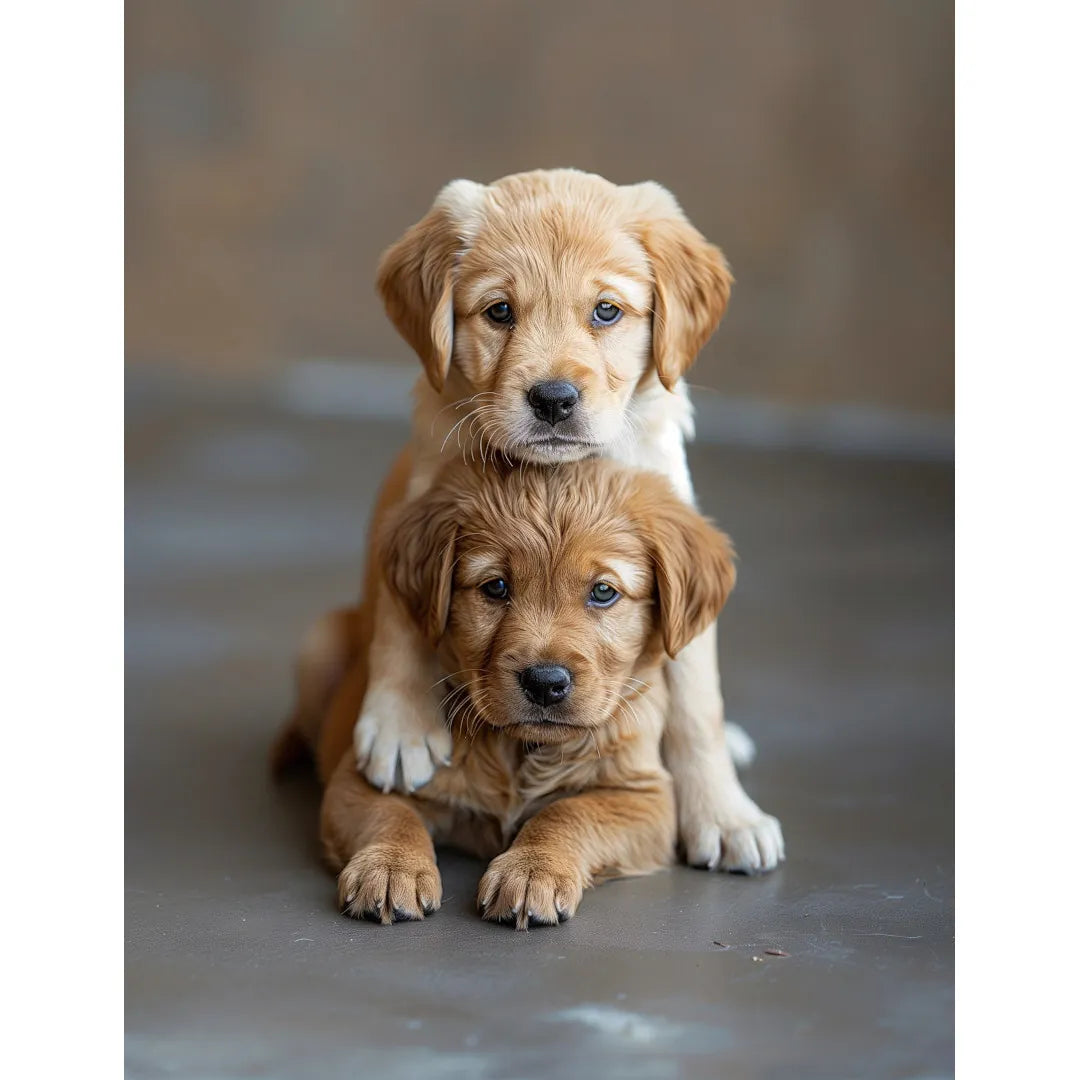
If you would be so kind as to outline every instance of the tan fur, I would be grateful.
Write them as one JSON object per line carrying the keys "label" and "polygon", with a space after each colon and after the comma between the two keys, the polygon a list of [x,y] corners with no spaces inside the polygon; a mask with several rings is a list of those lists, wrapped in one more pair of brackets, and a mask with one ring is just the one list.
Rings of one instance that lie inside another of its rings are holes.
{"label": "tan fur", "polygon": [[[480,885],[478,901],[485,918],[518,924],[559,922],[573,914],[585,888],[608,877],[648,872],[668,863],[674,854],[676,817],[671,781],[660,759],[660,738],[669,703],[662,668],[665,640],[696,632],[716,618],[734,578],[730,542],[676,497],[663,480],[597,460],[557,468],[481,466],[457,461],[444,468],[429,492],[402,506],[380,530],[379,547],[391,598],[437,650],[443,706],[453,743],[452,760],[420,792],[407,796],[376,791],[357,773],[348,726],[366,690],[369,656],[357,633],[372,625],[360,609],[328,617],[342,639],[338,650],[355,648],[354,659],[327,702],[315,738],[320,775],[326,784],[321,832],[328,859],[339,872],[339,900],[346,913],[388,921],[421,918],[439,905],[440,889],[431,838],[493,860]],[[522,694],[517,673],[540,662],[565,664],[573,673],[573,690],[565,702],[542,712]],[[621,597],[607,609],[586,602],[598,579],[617,587]],[[510,583],[506,601],[491,600],[479,587],[494,576]],[[300,702],[319,700],[324,688],[319,675],[314,684],[297,688]],[[678,587],[683,604],[673,608],[668,587]]]}
{"label": "tan fur", "polygon": [[[410,500],[423,494],[446,456],[558,465],[596,455],[663,474],[687,504],[694,501],[683,441],[692,432],[691,411],[683,375],[726,311],[732,280],[724,255],[691,225],[669,192],[652,182],[620,186],[573,169],[522,173],[485,185],[459,179],[445,187],[426,216],[383,255],[377,281],[389,316],[423,362],[425,374],[417,385],[410,463],[400,497]],[[664,739],[678,797],[680,833],[689,861],[703,866],[752,871],[771,869],[784,857],[780,826],[745,795],[734,772],[725,740],[714,628],[688,640],[674,617],[668,647],[679,654],[665,667],[671,698]],[[380,584],[364,593],[375,630],[370,649],[371,680],[352,735],[359,768],[378,787],[412,792],[425,785],[452,750],[431,687],[438,675],[428,627],[418,628]],[[582,395],[572,417],[559,425],[559,443],[533,413],[525,395],[536,382],[569,379]],[[611,326],[597,326],[590,313],[601,299],[616,304],[623,316]],[[509,303],[513,325],[497,325],[484,313],[496,302]]]}
{"label": "tan fur", "polygon": [[[377,283],[391,320],[423,359],[433,397],[421,394],[421,418],[428,420],[426,402],[435,406],[436,430],[419,441],[439,446],[452,431],[455,443],[471,453],[502,452],[522,460],[556,461],[637,440],[630,400],[658,380],[671,391],[719,323],[728,303],[732,280],[722,253],[692,227],[670,194],[653,182],[622,187],[572,169],[511,175],[487,187],[457,180],[439,195],[430,213],[382,256]],[[582,390],[582,420],[572,429],[583,445],[558,452],[528,444],[534,421],[524,395],[536,381],[567,378]],[[600,298],[616,303],[624,314],[613,326],[595,327],[588,318]],[[508,301],[514,312],[513,330],[492,323],[483,313],[497,301]],[[468,400],[473,408],[438,412],[444,405]]]}

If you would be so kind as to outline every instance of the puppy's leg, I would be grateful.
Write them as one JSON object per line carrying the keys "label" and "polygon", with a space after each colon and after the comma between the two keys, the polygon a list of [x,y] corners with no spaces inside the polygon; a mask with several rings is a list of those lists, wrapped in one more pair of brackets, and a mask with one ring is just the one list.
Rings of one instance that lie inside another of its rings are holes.
{"label": "puppy's leg", "polygon": [[438,663],[431,649],[390,596],[384,584],[378,584],[376,630],[369,652],[369,684],[352,737],[357,764],[374,787],[387,792],[396,786],[408,793],[429,782],[438,766],[448,763],[452,750],[452,737],[442,718],[434,691],[439,677]]}
{"label": "puppy's leg", "polygon": [[338,901],[343,914],[388,923],[421,919],[440,907],[442,890],[431,838],[417,807],[406,797],[378,792],[357,774],[353,753],[347,752],[334,772],[324,795],[321,813],[321,835],[325,854],[332,867],[338,871]]}
{"label": "puppy's leg", "polygon": [[[437,767],[449,760],[453,741],[443,721],[434,686],[440,675],[434,653],[391,597],[383,579],[382,557],[377,544],[369,541],[364,592],[369,620],[368,674],[366,692],[348,724],[359,770],[381,791],[396,787],[408,794],[430,781]],[[415,465],[413,452],[407,448],[398,458],[383,484],[373,512],[371,535],[375,536],[391,510],[403,500],[413,499],[424,493],[440,462]]]}
{"label": "puppy's leg", "polygon": [[516,924],[517,929],[566,921],[576,912],[584,889],[604,878],[646,873],[671,863],[675,839],[675,810],[669,777],[660,775],[636,789],[598,789],[558,800],[525,823],[511,847],[493,860],[478,886],[478,907],[486,920]]}
{"label": "puppy's leg", "polygon": [[741,787],[725,738],[716,649],[715,624],[691,643],[665,668],[671,699],[663,740],[664,762],[674,778],[680,836],[690,865],[750,873],[771,870],[784,858],[784,844],[779,821],[761,811]]}
{"label": "puppy's leg", "polygon": [[308,628],[302,640],[294,671],[295,694],[293,710],[278,736],[271,751],[271,767],[274,774],[279,775],[303,758],[310,758],[319,739],[322,720],[331,697],[359,647],[360,608],[337,609],[323,615]]}

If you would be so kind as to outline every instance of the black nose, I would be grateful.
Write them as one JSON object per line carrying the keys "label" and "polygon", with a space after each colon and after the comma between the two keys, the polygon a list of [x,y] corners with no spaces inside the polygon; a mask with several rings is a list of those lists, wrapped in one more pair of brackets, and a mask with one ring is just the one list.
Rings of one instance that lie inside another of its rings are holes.
{"label": "black nose", "polygon": [[551,664],[543,664],[530,667],[521,672],[519,677],[522,688],[527,698],[538,705],[545,706],[553,705],[565,699],[570,693],[572,679],[569,670],[562,666]]}
{"label": "black nose", "polygon": [[579,399],[579,391],[569,382],[562,379],[535,384],[528,392],[527,399],[537,417],[548,422],[553,426],[569,417]]}

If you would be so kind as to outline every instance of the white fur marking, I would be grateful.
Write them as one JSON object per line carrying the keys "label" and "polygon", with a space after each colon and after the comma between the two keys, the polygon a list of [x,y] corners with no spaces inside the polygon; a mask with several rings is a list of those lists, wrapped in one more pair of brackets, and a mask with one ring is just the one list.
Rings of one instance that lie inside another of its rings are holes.
{"label": "white fur marking", "polygon": [[632,592],[641,590],[645,584],[645,572],[633,563],[625,560],[613,559],[608,561],[606,571],[602,570],[600,574],[601,579],[606,580],[621,591]]}
{"label": "white fur marking", "polygon": [[[620,295],[624,301],[640,312],[647,312],[651,305],[651,291],[640,282],[628,277],[617,275],[606,275],[603,279],[603,287],[600,293],[611,292]],[[617,300],[616,296],[611,296],[612,301]]]}
{"label": "white fur marking", "polygon": [[434,205],[446,209],[456,222],[462,240],[470,245],[474,241],[483,219],[482,210],[486,186],[466,179],[457,179],[449,183],[439,192]]}
{"label": "white fur marking", "polygon": [[470,579],[487,579],[499,573],[498,566],[498,555],[488,552],[478,552],[463,557],[460,566],[464,577]]}

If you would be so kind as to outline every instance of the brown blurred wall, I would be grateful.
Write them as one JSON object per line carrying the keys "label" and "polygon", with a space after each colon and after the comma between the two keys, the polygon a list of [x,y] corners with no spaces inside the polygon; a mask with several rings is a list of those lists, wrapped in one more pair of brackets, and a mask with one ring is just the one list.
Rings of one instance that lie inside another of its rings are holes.
{"label": "brown blurred wall", "polygon": [[127,345],[129,362],[183,365],[203,373],[252,374],[304,356],[412,359],[385,318],[373,291],[374,266],[382,249],[425,211],[439,185],[459,175],[483,181],[535,166],[575,165],[624,183],[652,177],[673,189],[697,227],[726,250],[738,280],[728,317],[698,363],[691,381],[729,392],[798,403],[857,402],[947,415],[953,406],[953,5],[935,0],[770,0],[729,2],[478,2],[282,2],[271,0],[131,0],[127,3]]}

